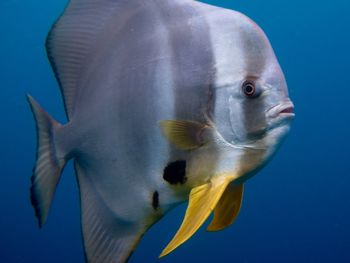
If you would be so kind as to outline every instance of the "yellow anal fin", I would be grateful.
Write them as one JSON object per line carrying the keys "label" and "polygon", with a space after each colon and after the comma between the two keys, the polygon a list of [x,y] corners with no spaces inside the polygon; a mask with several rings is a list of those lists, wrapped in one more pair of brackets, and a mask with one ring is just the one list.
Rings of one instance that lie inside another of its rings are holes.
{"label": "yellow anal fin", "polygon": [[164,250],[161,253],[160,257],[167,255],[190,238],[200,227],[205,221],[213,210],[220,199],[226,188],[232,179],[232,177],[225,177],[222,176],[218,177],[214,177],[209,183],[193,188],[190,193],[189,202],[184,219],[179,229],[174,237]]}
{"label": "yellow anal fin", "polygon": [[223,229],[227,227],[232,224],[238,215],[241,207],[243,195],[243,188],[244,190],[243,184],[239,185],[234,185],[230,184],[226,189],[214,210],[214,217],[207,229],[209,231],[218,231]]}
{"label": "yellow anal fin", "polygon": [[160,123],[163,132],[167,139],[176,147],[181,150],[189,150],[197,148],[201,146],[206,143],[206,139],[204,135],[209,128],[207,125],[192,121],[178,120],[165,120]]}

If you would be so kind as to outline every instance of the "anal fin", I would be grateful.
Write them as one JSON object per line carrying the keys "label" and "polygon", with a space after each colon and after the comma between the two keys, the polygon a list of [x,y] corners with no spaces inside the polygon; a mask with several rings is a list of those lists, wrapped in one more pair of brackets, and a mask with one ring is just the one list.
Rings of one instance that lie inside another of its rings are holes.
{"label": "anal fin", "polygon": [[83,169],[81,169],[78,163],[75,163],[75,167],[78,178],[80,191],[81,207],[81,222],[84,245],[85,251],[86,261],[96,263],[121,263],[126,262],[131,255],[134,249],[138,243],[142,235],[146,229],[142,229],[138,224],[123,220],[116,216],[114,212],[110,210],[89,179],[84,173]]}

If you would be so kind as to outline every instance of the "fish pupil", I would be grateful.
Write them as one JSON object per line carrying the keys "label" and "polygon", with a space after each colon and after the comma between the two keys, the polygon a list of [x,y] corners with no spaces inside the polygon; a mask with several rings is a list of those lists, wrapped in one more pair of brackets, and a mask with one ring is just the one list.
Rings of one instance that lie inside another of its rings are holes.
{"label": "fish pupil", "polygon": [[254,95],[255,93],[256,88],[255,87],[254,83],[253,83],[250,81],[246,81],[243,85],[242,87],[243,91],[244,92],[246,96],[250,97]]}
{"label": "fish pupil", "polygon": [[249,85],[249,86],[246,87],[246,93],[250,93],[249,94],[253,92],[253,87]]}

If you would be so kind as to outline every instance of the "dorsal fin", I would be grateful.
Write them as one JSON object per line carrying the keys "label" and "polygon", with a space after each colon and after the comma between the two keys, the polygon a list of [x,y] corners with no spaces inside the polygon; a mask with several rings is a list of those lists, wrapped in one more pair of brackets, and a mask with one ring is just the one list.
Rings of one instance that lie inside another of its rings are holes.
{"label": "dorsal fin", "polygon": [[60,86],[63,97],[64,97],[65,107],[68,118],[72,116],[74,109],[75,101],[80,89],[83,88],[79,84],[80,79],[89,62],[94,56],[98,38],[102,31],[107,20],[111,18],[115,13],[115,8],[120,6],[120,1],[92,0],[71,0],[64,12],[54,25],[48,35],[46,43],[46,48],[48,56]]}

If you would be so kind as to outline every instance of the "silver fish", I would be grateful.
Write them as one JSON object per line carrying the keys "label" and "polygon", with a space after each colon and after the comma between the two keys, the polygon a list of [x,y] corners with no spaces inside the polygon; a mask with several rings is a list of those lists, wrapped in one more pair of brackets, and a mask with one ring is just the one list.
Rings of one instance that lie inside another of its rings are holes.
{"label": "silver fish", "polygon": [[263,32],[252,20],[237,12],[190,0],[71,0],[63,14],[54,25],[47,39],[47,52],[62,91],[68,123],[62,125],[50,117],[31,96],[27,96],[36,120],[38,135],[38,155],[32,178],[31,196],[40,227],[45,223],[58,181],[66,162],[73,159],[80,190],[82,231],[87,262],[125,262],[149,227],[156,222],[171,209],[182,202],[190,200],[182,226],[160,256],[165,256],[191,237],[213,211],[214,217],[208,228],[212,232],[231,225],[240,211],[244,182],[258,171],[271,156],[287,133],[294,115],[284,76],[268,40]]}

